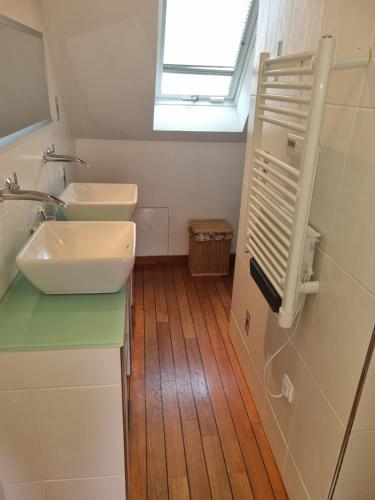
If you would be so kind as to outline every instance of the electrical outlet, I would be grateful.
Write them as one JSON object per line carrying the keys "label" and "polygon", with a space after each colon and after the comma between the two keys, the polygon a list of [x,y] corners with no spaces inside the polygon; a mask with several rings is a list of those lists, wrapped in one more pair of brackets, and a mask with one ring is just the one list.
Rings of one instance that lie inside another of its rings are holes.
{"label": "electrical outlet", "polygon": [[285,396],[289,403],[293,403],[295,396],[295,388],[291,380],[287,374],[284,374],[282,382],[281,391],[281,393]]}
{"label": "electrical outlet", "polygon": [[249,335],[250,319],[250,315],[249,311],[246,311],[245,326],[245,331],[246,335]]}

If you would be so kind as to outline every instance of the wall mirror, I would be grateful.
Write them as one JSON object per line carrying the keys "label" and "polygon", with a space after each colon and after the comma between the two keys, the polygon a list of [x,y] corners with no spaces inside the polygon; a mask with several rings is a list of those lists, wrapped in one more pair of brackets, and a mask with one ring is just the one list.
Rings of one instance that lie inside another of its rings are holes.
{"label": "wall mirror", "polygon": [[1,70],[0,85],[0,147],[51,121],[50,109],[47,84],[45,59],[42,33],[3,16],[0,16],[0,66]]}

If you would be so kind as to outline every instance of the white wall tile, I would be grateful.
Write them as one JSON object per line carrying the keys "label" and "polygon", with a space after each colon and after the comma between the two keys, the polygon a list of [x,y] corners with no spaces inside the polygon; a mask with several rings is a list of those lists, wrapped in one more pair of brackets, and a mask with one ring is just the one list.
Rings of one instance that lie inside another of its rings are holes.
{"label": "white wall tile", "polygon": [[233,286],[232,303],[232,312],[240,328],[241,334],[245,337],[245,329],[246,313],[249,303],[251,304],[254,298],[251,294],[250,272],[240,257],[237,257],[235,267]]}
{"label": "white wall tile", "polygon": [[96,387],[63,389],[41,389],[32,391],[36,419],[46,479],[55,479],[107,475],[121,475],[124,471],[124,460],[122,424],[122,401],[121,386],[100,386]]}
{"label": "white wall tile", "polygon": [[24,352],[0,352],[0,390],[23,389],[29,387],[27,378],[26,363]]}
{"label": "white wall tile", "polygon": [[327,0],[316,0],[312,2],[309,0],[296,0],[299,4],[294,6],[291,24],[290,38],[289,39],[287,49],[287,53],[297,53],[316,49],[320,36],[323,24],[324,15],[326,10]]}
{"label": "white wall tile", "polygon": [[[250,100],[250,104],[248,122],[247,139],[250,144],[252,139],[254,120],[256,99],[255,95],[251,95]],[[247,147],[246,149],[244,163],[243,182],[249,182],[249,175],[251,167],[251,148]],[[258,76],[254,75],[255,80],[253,81],[252,86],[254,89],[255,94],[256,92],[257,82]],[[256,71],[258,67],[258,61],[256,64]]]}
{"label": "white wall tile", "polygon": [[[282,431],[286,441],[288,441],[292,427],[294,413],[301,379],[304,368],[304,365],[293,344],[290,342],[270,364],[267,371],[267,388],[270,393],[276,395],[280,395],[283,376],[288,375],[295,389],[295,398],[293,402],[289,403],[285,397],[279,398],[274,398],[267,393],[268,401],[277,417],[277,421]],[[269,335],[274,337],[271,342],[274,347],[269,351],[268,358],[286,341],[288,337],[285,331],[272,324],[268,326]],[[276,323],[278,316],[273,314],[268,317],[273,319],[272,323]]]}
{"label": "white wall tile", "polygon": [[125,481],[123,476],[115,476],[113,477],[108,477],[88,478],[60,481],[46,482],[47,500],[121,500],[125,499]]}
{"label": "white wall tile", "polygon": [[247,307],[250,313],[250,323],[249,334],[245,339],[255,364],[259,377],[263,380],[263,372],[265,363],[269,358],[281,345],[286,337],[274,335],[274,330],[270,326],[269,320],[271,312],[268,304],[253,279],[250,278],[251,294],[248,298]]}
{"label": "white wall tile", "polygon": [[287,129],[273,125],[273,124],[264,123],[263,126],[264,133],[262,139],[262,149],[270,153],[280,159],[288,163],[292,162],[290,158],[287,151],[287,137],[288,133]]}
{"label": "white wall tile", "polygon": [[270,52],[271,56],[277,56],[277,45],[279,41],[283,41],[283,53],[286,53],[286,49],[288,45],[291,30],[291,26],[293,11],[293,6],[294,0],[271,0],[269,12],[266,42],[266,51]]}
{"label": "white wall tile", "polygon": [[343,423],[347,421],[372,332],[374,322],[375,300],[365,289],[352,280],[348,274],[327,258],[321,281],[321,287],[316,300],[315,315],[312,327],[314,334],[314,339],[310,343],[307,356],[307,365]]}
{"label": "white wall tile", "polygon": [[344,433],[344,429],[316,384],[307,370],[305,370],[301,383],[297,401],[292,433],[290,439],[289,448],[294,461],[297,465],[309,495],[314,499],[326,499],[336,464]]}
{"label": "white wall tile", "polygon": [[290,453],[288,453],[285,462],[284,468],[282,472],[283,481],[288,494],[290,500],[311,500],[308,494],[304,484],[302,478]]}
{"label": "white wall tile", "polygon": [[248,252],[246,252],[246,242],[247,220],[248,191],[248,184],[244,181],[242,185],[241,201],[240,212],[240,216],[238,226],[238,234],[236,246],[236,255],[242,259],[246,266],[249,266],[249,259],[250,257]]}
{"label": "white wall tile", "polygon": [[375,108],[375,96],[373,91],[375,83],[375,20],[371,37],[372,41],[370,46],[371,54],[370,64],[365,71],[365,77],[363,83],[362,90],[359,103],[361,107],[366,107]]}
{"label": "white wall tile", "polygon": [[[369,43],[375,18],[375,6],[373,0],[357,0],[356,4],[350,0],[328,0],[327,5],[327,10],[324,23],[324,30],[326,34],[330,34],[335,37],[336,41],[337,50],[341,51],[351,49],[356,46],[361,47]],[[352,37],[347,37],[349,32]]]}
{"label": "white wall tile", "polygon": [[[327,5],[327,9],[323,29],[323,34],[329,34],[335,37],[336,43],[336,52],[342,52],[354,49],[358,47],[368,48],[370,44],[370,40],[375,18],[375,3],[371,0],[361,0],[354,2],[351,0],[328,0]],[[367,72],[365,68],[356,69],[341,71],[334,71],[331,73],[329,89],[327,98],[329,103],[349,105],[353,106],[358,105],[363,84],[363,80]]]}
{"label": "white wall tile", "polygon": [[375,496],[374,466],[375,460],[375,432],[372,431],[368,432],[352,432],[345,454],[334,496],[334,500],[373,500]]}
{"label": "white wall tile", "polygon": [[[314,325],[315,309],[318,301],[319,293],[317,294],[313,294],[306,297],[298,324],[297,323],[285,332],[292,337],[292,342],[300,356],[306,361],[306,356],[309,345],[315,334]],[[314,274],[312,278],[320,282],[322,274],[324,270],[325,262],[325,254],[317,248],[314,257],[313,268]],[[298,330],[295,332],[296,325]]]}
{"label": "white wall tile", "polygon": [[267,436],[268,441],[271,443],[272,451],[274,457],[280,473],[282,472],[284,465],[287,453],[288,447],[284,434],[278,423],[278,419],[274,413],[270,404],[266,401],[265,405],[261,409],[260,414],[263,427]]}
{"label": "white wall tile", "polygon": [[263,385],[257,373],[251,356],[239,327],[233,314],[231,312],[230,321],[230,336],[235,349],[248,385],[250,389],[255,405],[259,414],[262,414],[264,406],[266,402]]}
{"label": "white wall tile", "polygon": [[[257,25],[257,31],[256,50],[257,56],[261,52],[266,51],[266,43],[268,22],[270,5],[271,0],[262,0],[259,4],[258,16]],[[258,66],[258,56],[255,59],[255,65]]]}
{"label": "white wall tile", "polygon": [[375,212],[375,198],[374,194],[375,178],[374,160],[375,156],[375,110],[359,109],[358,113],[350,152],[341,188],[331,241],[328,247],[328,254],[371,291],[375,294],[375,261],[373,257],[373,250],[375,246],[375,227],[372,216]]}
{"label": "white wall tile", "polygon": [[339,106],[333,106],[327,105],[325,109],[323,125],[320,140],[321,149],[314,188],[309,222],[315,229],[321,233],[321,237],[319,241],[319,246],[322,250],[326,250],[332,230],[332,226],[338,199],[341,182],[343,175],[350,148],[351,139],[353,134],[356,116],[356,110],[352,108],[347,108]]}
{"label": "white wall tile", "polygon": [[8,280],[10,284],[15,278],[18,272],[18,267],[16,266],[15,259],[18,253],[21,249],[27,239],[23,221],[23,212],[22,201],[16,204],[3,216],[2,221],[3,232],[5,240],[4,242],[5,246],[5,262]]}
{"label": "white wall tile", "polygon": [[9,484],[6,488],[6,495],[5,500],[47,500],[45,486],[45,482],[33,482],[31,483],[23,483]]}
{"label": "white wall tile", "polygon": [[[261,378],[263,371],[264,361],[270,351],[274,347],[272,343],[273,337],[265,335],[269,307],[254,281],[250,276],[249,268],[244,264],[241,258],[237,258],[235,272],[232,305],[232,311],[247,346],[251,353],[259,375]],[[250,320],[249,333],[247,336],[244,330],[247,310],[250,315]]]}
{"label": "white wall tile", "polygon": [[366,378],[365,383],[354,422],[353,427],[353,431],[368,431],[370,430],[375,431],[375,393],[374,389],[375,385],[375,355],[373,354],[369,369]]}
{"label": "white wall tile", "polygon": [[39,445],[35,429],[35,422],[33,418],[33,412],[31,395],[30,391],[18,390],[20,391],[0,391],[0,480],[5,484],[9,482],[28,481],[37,481],[43,479],[43,470],[41,456],[39,452]]}
{"label": "white wall tile", "polygon": [[9,285],[9,282],[7,268],[6,251],[4,227],[2,222],[2,218],[0,216],[0,239],[1,237],[0,244],[0,299],[5,293]]}
{"label": "white wall tile", "polygon": [[121,384],[121,372],[120,353],[119,349],[71,349],[67,350],[34,351],[25,353],[25,357],[27,362],[27,370],[29,383],[29,387],[34,388],[47,388],[77,386],[104,385]]}
{"label": "white wall tile", "polygon": [[[374,127],[371,109],[358,109],[356,105],[374,107],[372,77],[375,65],[375,58],[367,69],[331,72],[328,100],[321,138],[321,150],[309,223],[323,234],[314,264],[315,278],[322,282],[319,294],[307,298],[298,330],[289,347],[274,362],[270,385],[276,393],[283,373],[291,373],[297,380],[297,401],[292,409],[283,399],[270,401],[272,412],[264,402],[261,379],[264,360],[291,331],[282,331],[276,325],[272,313],[268,319],[268,325],[259,326],[260,333],[254,338],[244,336],[243,326],[245,309],[257,308],[257,294],[252,292],[246,253],[240,255],[235,274],[231,327],[231,335],[257,404],[272,450],[280,458],[280,433],[290,449],[282,474],[290,497],[297,500],[326,498],[341,443],[344,427],[351,405],[374,322],[375,298],[356,281],[358,280],[373,293],[375,289],[375,268],[372,253],[375,241],[371,214],[375,213],[373,190]],[[359,46],[375,45],[374,4],[373,0],[319,0],[315,2],[291,0],[261,0],[260,33],[266,32],[266,47],[275,56],[278,41],[284,40],[283,53],[299,52],[317,47],[321,34],[331,34],[336,37],[336,48],[339,52]],[[286,132],[266,124],[262,147],[289,162],[286,147]],[[252,131],[249,125],[247,155],[251,147]],[[362,414],[362,425],[371,425]],[[241,217],[245,218],[244,207],[242,203]],[[366,406],[373,405],[370,397]]]}
{"label": "white wall tile", "polygon": [[[65,119],[64,104],[60,94],[54,73],[54,65],[49,48],[48,36],[44,36],[46,54],[47,76],[52,118],[56,120],[54,104],[55,95],[59,97],[61,121],[56,121],[0,149],[0,184],[2,184],[5,177],[10,175],[14,172],[18,172],[20,184],[23,189],[31,189],[50,192],[57,195],[62,189],[62,181],[58,179],[56,167],[52,175],[49,174],[49,168],[42,163],[42,153],[48,145],[55,143],[57,148],[60,152],[70,154],[74,152],[75,145],[72,139]],[[13,202],[7,201],[0,204],[0,300],[18,271],[14,261],[16,255],[29,236],[29,231],[38,202]],[[22,0],[15,2],[8,0],[1,0],[0,5],[0,13],[43,32],[44,30],[39,2],[35,0]]]}
{"label": "white wall tile", "polygon": [[268,403],[265,395],[263,381],[257,372],[254,361],[247,346],[246,342],[232,312],[230,320],[230,336],[234,346],[242,368],[260,418],[269,441],[272,447],[272,450],[278,466],[281,471],[287,450],[287,445],[281,430],[271,408]]}

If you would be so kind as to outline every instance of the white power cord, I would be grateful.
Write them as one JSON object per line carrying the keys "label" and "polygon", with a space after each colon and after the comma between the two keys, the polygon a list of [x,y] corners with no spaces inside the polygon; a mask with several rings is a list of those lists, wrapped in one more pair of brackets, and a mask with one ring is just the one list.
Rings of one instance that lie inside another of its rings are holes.
{"label": "white power cord", "polygon": [[263,381],[265,389],[268,395],[273,398],[280,398],[284,396],[282,392],[278,394],[274,394],[268,389],[267,382],[267,375],[268,369],[273,360],[282,352],[291,341],[297,332],[300,321],[301,316],[303,307],[305,302],[306,295],[304,295],[298,310],[296,314],[297,320],[293,332],[288,338],[281,346],[268,360],[265,364],[263,374]]}

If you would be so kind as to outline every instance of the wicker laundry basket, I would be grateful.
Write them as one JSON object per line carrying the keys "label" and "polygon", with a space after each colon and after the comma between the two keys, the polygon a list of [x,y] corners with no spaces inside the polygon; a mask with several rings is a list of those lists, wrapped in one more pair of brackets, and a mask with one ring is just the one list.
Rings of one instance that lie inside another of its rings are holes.
{"label": "wicker laundry basket", "polygon": [[198,220],[189,221],[189,260],[188,262],[190,271],[193,276],[214,276],[225,275],[229,273],[231,242],[233,235],[233,229],[227,220],[223,219],[206,219]]}

